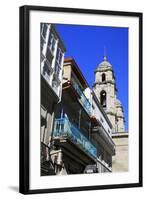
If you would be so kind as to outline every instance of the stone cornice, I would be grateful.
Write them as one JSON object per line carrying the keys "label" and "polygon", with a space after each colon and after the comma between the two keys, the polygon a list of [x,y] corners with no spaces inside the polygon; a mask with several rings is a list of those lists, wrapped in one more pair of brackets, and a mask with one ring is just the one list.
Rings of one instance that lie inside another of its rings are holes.
{"label": "stone cornice", "polygon": [[99,68],[95,70],[94,73],[99,72],[103,72],[110,71],[114,73],[113,69],[112,68],[108,68],[104,69],[106,68],[101,69],[103,68]]}
{"label": "stone cornice", "polygon": [[108,83],[113,84],[111,85],[115,85],[115,91],[117,92],[118,91],[116,87],[116,83],[112,81],[106,81],[102,82],[96,82],[91,86],[94,87],[97,85],[104,85]]}
{"label": "stone cornice", "polygon": [[113,84],[114,86],[115,82],[111,80],[106,80],[108,81],[100,82],[95,82],[94,85],[97,84],[102,85],[103,84],[104,85],[108,83]]}

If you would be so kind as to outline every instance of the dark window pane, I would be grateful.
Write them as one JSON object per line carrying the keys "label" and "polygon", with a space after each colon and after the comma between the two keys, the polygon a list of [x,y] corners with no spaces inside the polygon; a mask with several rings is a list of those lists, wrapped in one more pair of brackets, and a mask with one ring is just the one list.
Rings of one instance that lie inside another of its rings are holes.
{"label": "dark window pane", "polygon": [[51,35],[50,33],[49,40],[48,44],[51,51],[54,52],[55,48],[55,44],[56,42],[52,33]]}
{"label": "dark window pane", "polygon": [[52,55],[49,48],[47,48],[46,59],[47,57],[47,59],[50,64],[51,67],[53,57],[52,56]]}
{"label": "dark window pane", "polygon": [[58,64],[57,63],[56,61],[55,68],[55,73],[58,77],[59,76],[60,70],[60,68]]}
{"label": "dark window pane", "polygon": [[100,101],[103,108],[106,108],[106,92],[105,91],[101,91],[100,96]]}
{"label": "dark window pane", "polygon": [[49,76],[51,75],[51,71],[50,71],[48,66],[46,62],[44,63],[43,72],[44,76],[46,72]]}
{"label": "dark window pane", "polygon": [[104,72],[102,75],[102,82],[106,81],[106,76]]}

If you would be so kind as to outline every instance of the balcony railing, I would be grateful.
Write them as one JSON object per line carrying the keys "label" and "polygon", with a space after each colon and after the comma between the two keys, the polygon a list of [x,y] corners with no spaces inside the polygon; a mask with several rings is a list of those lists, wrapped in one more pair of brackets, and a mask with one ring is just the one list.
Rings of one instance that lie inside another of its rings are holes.
{"label": "balcony railing", "polygon": [[95,159],[97,156],[97,150],[94,146],[83,134],[76,126],[67,119],[65,118],[61,118],[63,119],[56,119],[55,122],[53,134],[53,137],[67,137],[75,144],[79,147],[90,156]]}
{"label": "balcony railing", "polygon": [[88,114],[89,113],[91,116],[91,111],[92,107],[89,101],[84,94],[82,90],[81,90],[79,85],[72,79],[72,85],[80,97],[80,100],[82,105]]}

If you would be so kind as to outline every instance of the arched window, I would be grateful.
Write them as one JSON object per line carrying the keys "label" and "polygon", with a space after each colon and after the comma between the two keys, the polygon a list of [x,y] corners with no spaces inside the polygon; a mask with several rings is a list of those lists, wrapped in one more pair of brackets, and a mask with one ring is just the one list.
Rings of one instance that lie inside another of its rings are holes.
{"label": "arched window", "polygon": [[102,82],[106,81],[106,76],[104,72],[102,75]]}
{"label": "arched window", "polygon": [[101,91],[100,96],[100,102],[103,108],[106,108],[106,92],[105,91]]}

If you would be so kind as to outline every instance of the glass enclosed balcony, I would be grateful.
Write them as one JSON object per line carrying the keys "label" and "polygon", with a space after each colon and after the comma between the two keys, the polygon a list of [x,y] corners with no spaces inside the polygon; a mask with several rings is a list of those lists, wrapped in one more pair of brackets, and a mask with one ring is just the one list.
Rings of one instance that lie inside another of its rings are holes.
{"label": "glass enclosed balcony", "polygon": [[82,134],[84,133],[80,131],[77,126],[72,123],[66,118],[61,118],[59,119],[55,119],[54,129],[53,133],[53,137],[67,137],[69,139],[81,149],[90,156],[95,159],[96,159],[97,155],[97,150],[93,144]]}
{"label": "glass enclosed balcony", "polygon": [[92,107],[89,101],[84,94],[80,87],[75,81],[76,80],[72,79],[72,85],[80,97],[80,100],[82,105],[88,114],[91,115],[91,111]]}

